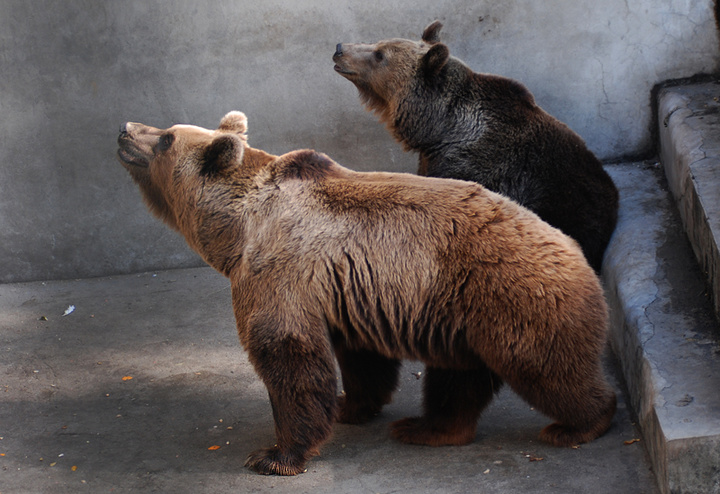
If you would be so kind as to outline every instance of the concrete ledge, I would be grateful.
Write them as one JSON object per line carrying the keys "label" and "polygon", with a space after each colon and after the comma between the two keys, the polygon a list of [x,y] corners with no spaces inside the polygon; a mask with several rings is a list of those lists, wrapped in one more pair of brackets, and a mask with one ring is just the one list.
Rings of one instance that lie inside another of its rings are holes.
{"label": "concrete ledge", "polygon": [[684,227],[692,244],[697,259],[706,275],[711,288],[716,313],[720,314],[720,255],[718,250],[720,229],[720,134],[720,85],[716,83],[706,83],[665,88],[658,93],[658,113],[660,148],[660,157],[668,178],[668,183],[677,204]]}
{"label": "concrete ledge", "polygon": [[603,272],[612,318],[611,344],[620,361],[629,391],[629,398],[635,412],[662,493],[720,493],[720,348],[717,324],[710,301],[706,294],[703,276],[696,263],[659,167],[639,164],[607,166],[608,170],[618,186],[621,198],[619,224],[606,254]]}

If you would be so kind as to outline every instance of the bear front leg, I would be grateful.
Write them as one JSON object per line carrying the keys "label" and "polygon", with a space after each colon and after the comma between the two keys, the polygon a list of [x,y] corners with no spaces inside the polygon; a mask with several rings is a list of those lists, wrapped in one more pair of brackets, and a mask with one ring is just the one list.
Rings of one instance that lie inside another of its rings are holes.
{"label": "bear front leg", "polygon": [[329,342],[321,336],[314,338],[298,338],[288,336],[280,340],[262,338],[262,346],[248,345],[248,352],[258,373],[267,386],[275,422],[277,442],[273,447],[261,449],[251,453],[244,466],[262,474],[295,475],[304,472],[307,461],[313,456],[318,454],[318,447],[329,438],[336,413],[337,390],[334,363]]}
{"label": "bear front leg", "polygon": [[350,351],[342,344],[335,344],[335,352],[342,375],[344,394],[338,398],[339,411],[338,416],[338,423],[359,424],[368,422],[381,412],[383,406],[391,401],[392,395],[397,386],[400,364],[399,360],[386,358],[376,353],[364,350]]}
{"label": "bear front leg", "polygon": [[482,368],[470,370],[443,369],[427,367],[424,383],[423,416],[402,419],[391,424],[391,436],[404,443],[434,446],[469,444],[475,440],[478,417],[502,386],[503,382],[498,376],[482,364]]}

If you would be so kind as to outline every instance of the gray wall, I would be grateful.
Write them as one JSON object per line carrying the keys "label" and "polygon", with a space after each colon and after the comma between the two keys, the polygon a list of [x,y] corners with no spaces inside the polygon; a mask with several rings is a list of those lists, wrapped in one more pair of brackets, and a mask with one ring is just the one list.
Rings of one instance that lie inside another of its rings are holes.
{"label": "gray wall", "polygon": [[336,42],[372,41],[390,37],[418,38],[424,26],[436,18],[445,22],[444,37],[452,52],[478,71],[499,73],[524,81],[544,108],[573,127],[603,160],[650,151],[650,92],[656,82],[718,70],[718,44],[710,0],[507,0],[402,0],[390,2],[370,0],[96,1],[0,0],[0,282],[94,276],[199,264],[179,236],[147,214],[135,188],[114,157],[118,124],[131,119],[160,127],[186,122],[213,128],[224,113],[235,108],[248,113],[251,144],[276,154],[308,146],[327,153],[346,166],[361,170],[415,171],[415,157],[403,152],[371,114],[362,109],[353,86],[333,72],[331,58]]}

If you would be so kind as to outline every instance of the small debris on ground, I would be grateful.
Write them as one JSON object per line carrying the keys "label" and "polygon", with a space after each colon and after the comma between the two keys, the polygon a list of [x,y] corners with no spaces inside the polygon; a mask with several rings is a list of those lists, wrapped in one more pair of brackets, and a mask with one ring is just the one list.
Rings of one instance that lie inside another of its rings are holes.
{"label": "small debris on ground", "polygon": [[524,457],[529,458],[527,459],[531,462],[542,461],[545,459],[543,457],[539,457],[533,454],[529,453],[522,453]]}

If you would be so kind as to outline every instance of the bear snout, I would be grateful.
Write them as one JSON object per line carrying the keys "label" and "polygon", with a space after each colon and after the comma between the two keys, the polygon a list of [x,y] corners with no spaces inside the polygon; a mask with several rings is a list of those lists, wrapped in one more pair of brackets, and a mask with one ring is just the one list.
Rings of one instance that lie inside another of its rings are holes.
{"label": "bear snout", "polygon": [[129,135],[127,127],[127,123],[125,123],[120,126],[118,139],[117,140],[118,146],[122,147],[125,140],[131,139],[130,135]]}
{"label": "bear snout", "polygon": [[340,74],[346,76],[351,76],[356,74],[345,65],[348,63],[347,57],[346,59],[342,43],[337,43],[336,50],[333,56],[333,60],[336,64],[333,69]]}
{"label": "bear snout", "polygon": [[138,145],[142,143],[137,143],[133,137],[132,132],[133,125],[138,125],[129,122],[121,125],[117,142],[119,147],[117,155],[123,165],[133,165],[144,168],[149,167],[149,157],[147,151],[142,150]]}

